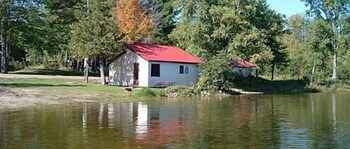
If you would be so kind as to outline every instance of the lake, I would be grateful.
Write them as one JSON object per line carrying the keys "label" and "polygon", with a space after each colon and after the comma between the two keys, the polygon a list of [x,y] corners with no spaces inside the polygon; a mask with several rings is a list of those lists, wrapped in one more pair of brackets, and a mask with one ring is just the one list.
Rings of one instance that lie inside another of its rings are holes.
{"label": "lake", "polygon": [[222,98],[184,99],[175,99],[153,100],[142,102],[116,103],[81,103],[61,105],[41,105],[15,110],[0,112],[0,149],[132,149],[136,148],[155,149],[183,149],[187,148],[204,149],[214,148],[219,149],[251,148],[258,149],[292,148],[305,149],[313,148],[317,149],[324,148],[350,148],[350,93],[344,92],[328,93],[293,95],[275,95],[241,96]]}

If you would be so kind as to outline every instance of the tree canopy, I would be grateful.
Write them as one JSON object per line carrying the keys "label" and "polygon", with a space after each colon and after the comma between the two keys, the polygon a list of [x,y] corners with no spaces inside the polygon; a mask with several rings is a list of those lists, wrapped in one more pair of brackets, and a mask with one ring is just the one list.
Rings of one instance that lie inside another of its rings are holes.
{"label": "tree canopy", "polygon": [[139,40],[143,38],[150,38],[153,32],[153,23],[151,19],[146,12],[141,6],[139,0],[115,0],[117,1],[116,5],[115,14],[117,19],[117,23],[120,30],[122,32],[127,35],[126,36],[128,42],[134,42]]}

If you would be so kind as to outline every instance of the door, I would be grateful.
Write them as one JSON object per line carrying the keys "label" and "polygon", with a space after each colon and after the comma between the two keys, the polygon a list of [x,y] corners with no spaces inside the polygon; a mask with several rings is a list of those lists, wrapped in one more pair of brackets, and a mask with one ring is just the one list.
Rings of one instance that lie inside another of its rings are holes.
{"label": "door", "polygon": [[138,86],[139,84],[139,63],[134,63],[134,67],[133,80],[133,84],[134,86]]}

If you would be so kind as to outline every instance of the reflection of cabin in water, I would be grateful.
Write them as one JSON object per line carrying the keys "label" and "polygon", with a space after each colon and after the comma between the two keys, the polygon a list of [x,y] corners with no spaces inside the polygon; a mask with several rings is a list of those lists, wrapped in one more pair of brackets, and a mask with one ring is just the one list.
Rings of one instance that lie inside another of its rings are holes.
{"label": "reflection of cabin in water", "polygon": [[[186,123],[191,123],[190,121],[194,118],[186,112],[194,113],[195,107],[191,106],[183,107],[178,107],[178,105],[169,104],[167,103],[159,107],[159,105],[155,105],[154,107],[150,104],[140,102],[136,103],[102,104],[98,106],[91,107],[86,104],[83,105],[82,124],[83,128],[87,129],[89,125],[97,124],[93,123],[88,124],[86,120],[88,119],[96,118],[98,128],[102,128],[119,129],[123,135],[131,135],[136,138],[128,138],[131,139],[135,139],[136,142],[147,145],[151,144],[159,146],[162,146],[174,140],[171,139],[183,136],[187,132],[185,131]],[[98,113],[91,112],[92,107]],[[181,108],[186,108],[185,110]]]}
{"label": "reflection of cabin in water", "polygon": [[257,65],[249,62],[242,59],[236,59],[231,62],[231,64],[235,73],[242,77],[252,77],[257,75]]}

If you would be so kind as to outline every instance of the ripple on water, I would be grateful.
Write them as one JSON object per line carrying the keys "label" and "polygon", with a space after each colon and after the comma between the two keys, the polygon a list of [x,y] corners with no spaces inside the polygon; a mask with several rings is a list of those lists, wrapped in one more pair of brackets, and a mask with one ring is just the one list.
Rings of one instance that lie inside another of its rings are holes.
{"label": "ripple on water", "polygon": [[350,102],[347,98],[349,94],[343,93],[334,95],[328,94],[320,94],[280,96],[240,96],[217,99],[179,100],[167,100],[143,102],[119,103],[82,103],[59,105],[41,105],[13,111],[0,111],[0,149],[40,148],[63,149],[82,148],[86,149],[105,148],[183,148],[345,148],[350,146],[350,118],[346,113],[350,112],[348,106]]}

